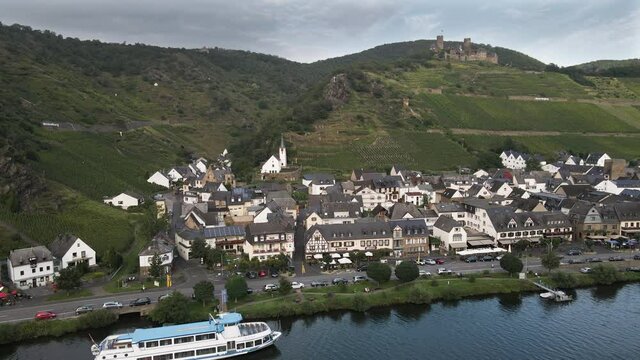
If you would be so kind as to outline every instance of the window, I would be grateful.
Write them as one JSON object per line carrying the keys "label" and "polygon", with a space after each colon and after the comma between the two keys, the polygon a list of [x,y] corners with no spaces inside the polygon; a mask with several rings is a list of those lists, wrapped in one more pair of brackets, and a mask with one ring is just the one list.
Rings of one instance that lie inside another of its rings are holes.
{"label": "window", "polygon": [[174,340],[174,344],[178,344],[190,342],[194,341],[194,337],[192,336],[187,336],[185,337],[175,338]]}
{"label": "window", "polygon": [[173,354],[165,354],[163,355],[159,355],[153,356],[153,360],[168,360],[173,359]]}
{"label": "window", "polygon": [[150,356],[146,357],[140,358],[137,358],[137,360],[152,360],[152,357]]}
{"label": "window", "polygon": [[172,345],[172,339],[163,339],[165,340],[160,340],[159,343],[160,346],[165,346]]}
{"label": "window", "polygon": [[36,273],[36,269],[34,267],[32,270],[32,273]]}
{"label": "window", "polygon": [[263,341],[261,340],[263,339],[257,339],[259,340],[255,340],[255,346],[257,346],[261,345]]}
{"label": "window", "polygon": [[84,257],[82,258],[86,257],[86,251],[81,251],[81,257]]}
{"label": "window", "polygon": [[218,346],[217,348],[217,352],[226,352],[226,346]]}
{"label": "window", "polygon": [[238,343],[237,346],[237,350],[241,350],[245,348],[245,344],[243,343]]}
{"label": "window", "polygon": [[253,347],[253,341],[250,341],[245,344],[247,348]]}
{"label": "window", "polygon": [[151,342],[146,342],[145,345],[147,348],[157,347],[158,345],[158,341],[149,341]]}
{"label": "window", "polygon": [[24,275],[24,271],[20,271],[20,275],[23,276]]}
{"label": "window", "polygon": [[73,252],[75,253],[72,253],[72,257],[74,258],[77,257],[77,252]]}
{"label": "window", "polygon": [[50,266],[48,266],[47,265],[46,270],[50,270]]}
{"label": "window", "polygon": [[196,350],[196,355],[203,355],[216,353],[216,348],[214,347],[212,348],[208,348]]}
{"label": "window", "polygon": [[196,341],[200,341],[205,340],[214,339],[216,338],[216,334],[214,333],[210,333],[206,334],[196,335]]}
{"label": "window", "polygon": [[[43,267],[40,267],[39,270],[41,272],[43,272]],[[605,228],[606,228],[606,227],[605,226]]]}
{"label": "window", "polygon": [[191,357],[195,355],[195,353],[192,349],[191,351],[186,351],[174,353],[174,359],[184,358],[187,357]]}

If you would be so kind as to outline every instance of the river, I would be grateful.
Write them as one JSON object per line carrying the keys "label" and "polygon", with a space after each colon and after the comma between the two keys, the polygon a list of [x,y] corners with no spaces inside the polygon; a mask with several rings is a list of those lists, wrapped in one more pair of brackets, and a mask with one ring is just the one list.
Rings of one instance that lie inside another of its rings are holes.
{"label": "river", "polygon": [[[575,294],[576,300],[570,303],[560,304],[544,301],[534,294],[505,296],[466,300],[450,303],[439,303],[428,306],[403,306],[377,309],[364,313],[339,312],[308,317],[268,322],[271,327],[284,333],[277,346],[240,358],[246,360],[269,359],[332,359],[492,359],[637,359],[640,355],[640,342],[637,337],[640,324],[640,283],[578,290]],[[30,342],[18,345],[3,346],[0,360],[34,360],[38,359],[91,360],[89,336],[85,334],[76,334],[57,339]],[[93,338],[101,338],[109,334],[138,326],[149,326],[144,320],[129,319],[112,328],[92,332]]]}

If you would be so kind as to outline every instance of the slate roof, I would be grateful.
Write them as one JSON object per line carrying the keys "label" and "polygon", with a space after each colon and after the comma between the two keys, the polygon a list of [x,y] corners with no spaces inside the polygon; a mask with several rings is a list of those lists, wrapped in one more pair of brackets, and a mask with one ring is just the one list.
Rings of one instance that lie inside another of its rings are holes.
{"label": "slate roof", "polygon": [[79,237],[71,234],[61,234],[49,245],[49,248],[54,257],[62,258]]}
{"label": "slate roof", "polygon": [[429,231],[425,219],[404,219],[400,220],[390,220],[389,224],[392,231],[398,226],[402,229],[402,237],[418,236],[418,235],[423,237],[429,235]]}
{"label": "slate roof", "polygon": [[444,213],[457,212],[464,212],[465,210],[464,206],[462,204],[458,203],[438,203],[440,204],[435,204],[435,210],[436,210],[438,214]]}
{"label": "slate roof", "polygon": [[254,236],[291,233],[294,231],[289,227],[276,221],[272,222],[271,221],[266,223],[252,223],[247,225],[245,229],[246,233],[246,238],[250,243],[254,244]]}
{"label": "slate roof", "polygon": [[308,230],[305,243],[309,241],[316,230],[320,231],[325,240],[351,240],[370,239],[391,238],[391,228],[389,222],[379,221],[371,221],[369,222],[358,222],[351,224],[339,224],[315,225]]}
{"label": "slate roof", "polygon": [[139,252],[139,256],[148,256],[164,254],[172,252],[174,248],[174,246],[166,236],[165,234],[159,233],[152,240],[149,246],[146,247]]}
{"label": "slate roof", "polygon": [[445,216],[443,215],[438,218],[434,224],[434,228],[437,228],[442,230],[448,233],[454,228],[457,227],[463,227],[463,223],[455,220],[449,216]]}
{"label": "slate roof", "polygon": [[204,229],[204,237],[208,239],[214,238],[218,238],[230,236],[245,236],[246,232],[244,226],[221,226],[219,227],[208,228]]}
{"label": "slate roof", "polygon": [[303,177],[304,180],[310,181],[316,184],[326,184],[333,183],[335,182],[335,178],[333,175],[325,173],[311,173],[307,174],[304,174]]}
{"label": "slate roof", "polygon": [[443,192],[442,196],[446,198],[450,199],[457,195],[461,195],[457,189],[454,189],[448,188]]}
{"label": "slate roof", "polygon": [[541,203],[537,200],[539,199],[531,198],[527,199],[517,198],[512,201],[508,206],[517,209],[525,211],[532,211]]}
{"label": "slate roof", "polygon": [[[512,231],[517,231],[540,230],[549,227],[570,227],[571,223],[568,216],[559,212],[540,213],[532,212],[526,212],[516,213],[512,208],[492,208],[487,210],[487,214],[497,232]],[[532,219],[532,226],[525,226],[525,224],[528,219]],[[512,222],[513,219],[516,227],[508,227],[508,224]]]}
{"label": "slate roof", "polygon": [[406,214],[410,214],[414,218],[424,218],[424,215],[419,208],[415,205],[411,203],[395,203],[391,209],[391,219],[393,220],[402,219]]}
{"label": "slate roof", "polygon": [[577,196],[590,190],[592,190],[592,186],[584,184],[586,185],[563,185],[557,188],[557,189],[553,192],[558,193],[561,189],[567,197],[575,198]]}
{"label": "slate roof", "polygon": [[53,256],[50,250],[43,246],[36,246],[36,247],[17,249],[10,251],[9,258],[11,262],[13,267],[29,264],[29,258],[36,258],[38,263],[53,260]]}

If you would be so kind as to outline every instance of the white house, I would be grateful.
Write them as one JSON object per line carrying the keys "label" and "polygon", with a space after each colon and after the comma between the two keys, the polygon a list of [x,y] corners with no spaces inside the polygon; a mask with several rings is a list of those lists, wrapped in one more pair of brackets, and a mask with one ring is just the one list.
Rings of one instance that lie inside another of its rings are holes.
{"label": "white house", "polygon": [[489,173],[486,171],[482,169],[479,169],[471,175],[475,176],[473,177],[480,178],[484,178],[489,176]]}
{"label": "white house", "polygon": [[174,246],[164,234],[159,233],[151,240],[151,244],[143,249],[139,253],[139,267],[141,276],[148,276],[151,265],[155,256],[159,256],[160,264],[162,268],[162,274],[166,274],[170,273],[174,257],[173,258]]}
{"label": "white house", "polygon": [[164,173],[160,171],[157,171],[147,179],[147,182],[159,185],[166,188],[170,188],[170,186],[171,180],[169,176]]}
{"label": "white house", "polygon": [[283,137],[281,135],[281,144],[280,144],[278,156],[273,155],[262,165],[261,170],[261,174],[266,174],[281,173],[282,169],[287,167],[287,155]]}
{"label": "white house", "polygon": [[54,263],[54,267],[56,272],[66,268],[70,266],[74,266],[81,263],[85,263],[89,266],[96,266],[96,253],[90,246],[81,239],[74,235],[66,234],[57,237],[49,246],[50,251],[55,258]]}
{"label": "white house", "polygon": [[302,180],[302,184],[308,187],[308,191],[309,195],[319,195],[326,194],[326,189],[331,186],[335,185],[336,183],[334,176],[329,174],[317,173],[312,174],[307,174],[303,175]]}
{"label": "white house", "polygon": [[25,289],[44,286],[53,281],[54,271],[54,258],[50,251],[44,246],[37,246],[35,247],[12,250],[9,255],[7,263],[7,267],[10,280],[20,289]]}
{"label": "white house", "polygon": [[531,157],[527,154],[521,153],[511,150],[507,150],[500,153],[500,158],[504,167],[510,169],[526,169],[526,161]]}
{"label": "white house", "polygon": [[604,180],[599,183],[594,187],[596,190],[618,195],[625,190],[640,190],[640,180]]}
{"label": "white house", "polygon": [[462,222],[454,220],[448,216],[440,216],[433,226],[433,237],[440,239],[440,248],[448,252],[450,251],[455,252],[467,249],[467,235]]}
{"label": "white house", "polygon": [[114,206],[119,207],[126,210],[130,207],[137,206],[144,203],[144,197],[140,195],[130,192],[123,192],[111,198],[106,198],[102,201],[106,204]]}
{"label": "white house", "polygon": [[590,153],[585,161],[584,165],[589,165],[601,167],[604,167],[605,163],[606,160],[610,160],[611,158],[608,154],[604,153]]}
{"label": "white house", "polygon": [[183,181],[189,177],[194,176],[195,174],[189,167],[183,166],[178,166],[171,168],[167,173],[167,175],[171,178],[172,182],[174,182]]}

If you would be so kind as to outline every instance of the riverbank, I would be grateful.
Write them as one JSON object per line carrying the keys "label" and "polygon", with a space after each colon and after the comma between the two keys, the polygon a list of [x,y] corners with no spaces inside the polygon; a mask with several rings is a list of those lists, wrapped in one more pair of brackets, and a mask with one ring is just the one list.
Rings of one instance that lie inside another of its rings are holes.
{"label": "riverbank", "polygon": [[[380,286],[367,282],[356,284],[317,288],[308,288],[303,291],[284,295],[276,293],[254,295],[241,302],[228,304],[229,310],[241,312],[245,319],[271,319],[296,316],[304,316],[341,310],[363,312],[373,308],[407,304],[428,304],[440,301],[455,301],[467,298],[506,294],[539,292],[538,288],[529,280],[521,280],[502,274],[474,274],[464,277],[450,277],[422,278],[406,283],[390,281]],[[56,337],[85,330],[103,328],[118,322],[117,315],[105,310],[98,310],[79,317],[68,319],[37,321],[33,320],[16,323],[7,323],[0,325],[0,345],[47,337]],[[614,278],[604,278],[586,274],[555,272],[564,276],[553,275],[536,278],[551,286],[567,289],[582,288],[615,283],[625,283],[640,282],[640,272],[616,272]],[[189,306],[189,318],[205,319],[212,309],[193,302]],[[371,291],[365,293],[365,287]]]}

